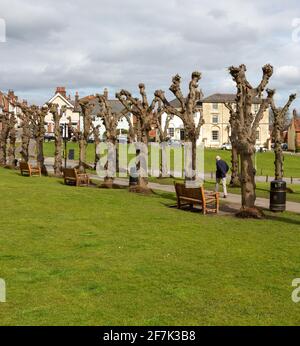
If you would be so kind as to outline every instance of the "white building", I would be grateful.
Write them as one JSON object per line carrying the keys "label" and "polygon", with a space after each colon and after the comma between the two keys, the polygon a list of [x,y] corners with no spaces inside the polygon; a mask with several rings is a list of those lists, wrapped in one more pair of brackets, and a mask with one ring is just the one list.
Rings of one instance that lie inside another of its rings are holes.
{"label": "white building", "polygon": [[[60,121],[61,126],[62,125],[69,122],[68,118],[70,117],[73,126],[78,128],[80,123],[79,120],[79,113],[75,109],[75,100],[72,100],[70,96],[66,97],[66,91],[65,87],[57,87],[56,91],[54,95],[45,105],[50,104],[58,104],[58,108],[59,112],[62,106],[66,106],[66,111]],[[53,116],[50,112],[45,116],[46,135],[53,135],[54,131],[54,125]],[[78,94],[75,95],[78,97]]]}
{"label": "white building", "polygon": [[[224,143],[229,143],[230,129],[229,119],[230,115],[229,110],[225,107],[224,103],[235,103],[235,94],[214,94],[199,101],[199,109],[202,109],[204,121],[206,122],[202,125],[199,138],[197,142],[200,143],[204,143],[205,147],[219,148]],[[269,148],[270,146],[269,121],[269,109],[267,109],[264,114],[263,119],[260,121],[256,136],[256,145],[263,146]],[[184,127],[182,121],[179,117],[174,116],[169,125],[168,130],[169,138],[177,140],[184,140]],[[253,114],[258,111],[261,101],[257,98],[252,106]],[[175,99],[169,103],[174,107],[180,109],[179,101]],[[195,112],[195,121],[197,125],[199,121],[200,112]],[[162,121],[162,125],[165,126],[166,116],[164,114]]]}
{"label": "white building", "polygon": [[[103,139],[106,131],[105,127],[100,117],[96,116],[98,115],[100,111],[100,107],[97,99],[95,95],[91,95],[83,98],[80,100],[87,100],[94,105],[93,118],[93,123],[94,127],[99,126],[100,138]],[[117,114],[121,112],[124,108],[124,107],[118,99],[108,99],[108,102],[111,108],[112,112]],[[118,123],[119,134],[121,135],[123,134],[127,134],[129,129],[129,125],[125,117],[122,117]],[[109,90],[105,89],[104,94],[108,95],[108,91]]]}

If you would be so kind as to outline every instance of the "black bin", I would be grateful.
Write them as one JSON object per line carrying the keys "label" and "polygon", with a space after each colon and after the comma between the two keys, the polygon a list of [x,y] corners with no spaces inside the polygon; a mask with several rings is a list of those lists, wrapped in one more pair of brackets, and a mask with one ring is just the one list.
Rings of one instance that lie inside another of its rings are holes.
{"label": "black bin", "polygon": [[280,212],[285,211],[286,207],[286,182],[281,180],[275,180],[271,182],[270,197],[270,210],[276,212]]}
{"label": "black bin", "polygon": [[70,149],[68,153],[68,159],[70,160],[74,160],[75,154],[75,150],[74,149]]}
{"label": "black bin", "polygon": [[129,184],[130,186],[137,185],[138,183],[138,175],[136,169],[136,167],[131,167],[130,170]]}

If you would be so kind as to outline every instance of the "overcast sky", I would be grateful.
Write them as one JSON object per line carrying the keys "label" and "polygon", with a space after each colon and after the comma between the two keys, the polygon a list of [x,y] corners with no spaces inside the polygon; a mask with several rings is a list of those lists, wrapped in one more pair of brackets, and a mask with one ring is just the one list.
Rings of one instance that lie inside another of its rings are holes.
{"label": "overcast sky", "polygon": [[191,72],[197,70],[202,72],[201,88],[206,96],[216,92],[234,92],[235,89],[227,70],[228,66],[244,63],[248,69],[248,78],[255,86],[261,75],[261,67],[266,63],[271,63],[276,69],[269,86],[277,89],[277,101],[280,106],[291,92],[298,92],[299,98],[294,105],[300,108],[300,3],[296,0],[251,1],[231,0],[222,1],[182,0],[84,0],[63,0],[59,2],[51,0],[0,0],[0,18],[4,19],[6,24],[6,43],[0,43],[0,90],[5,91],[10,88],[15,90],[20,97],[40,104],[48,100],[52,96],[56,86],[65,86],[72,95],[77,89],[81,96],[103,91],[103,87],[108,87],[112,95],[121,88],[126,88],[136,95],[138,83],[144,82],[150,95],[157,89],[167,90],[170,85],[172,76],[178,72],[182,77],[183,88],[185,91]]}

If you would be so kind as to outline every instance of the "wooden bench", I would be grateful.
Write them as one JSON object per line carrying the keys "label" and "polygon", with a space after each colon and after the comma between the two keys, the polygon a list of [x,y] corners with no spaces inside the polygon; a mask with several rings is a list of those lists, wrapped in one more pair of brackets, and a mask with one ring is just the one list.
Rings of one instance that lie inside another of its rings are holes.
{"label": "wooden bench", "polygon": [[74,168],[67,168],[63,170],[64,178],[64,182],[66,185],[85,186],[89,186],[89,178],[88,174],[84,173],[78,173],[76,169]]}
{"label": "wooden bench", "polygon": [[177,198],[177,207],[180,209],[182,206],[187,205],[193,206],[194,205],[202,205],[202,213],[205,214],[209,211],[216,213],[218,213],[219,209],[219,192],[211,192],[205,191],[203,187],[195,188],[188,188],[183,184],[174,182]]}
{"label": "wooden bench", "polygon": [[21,175],[24,176],[41,176],[41,169],[38,167],[33,167],[28,163],[24,162],[20,162],[20,167]]}

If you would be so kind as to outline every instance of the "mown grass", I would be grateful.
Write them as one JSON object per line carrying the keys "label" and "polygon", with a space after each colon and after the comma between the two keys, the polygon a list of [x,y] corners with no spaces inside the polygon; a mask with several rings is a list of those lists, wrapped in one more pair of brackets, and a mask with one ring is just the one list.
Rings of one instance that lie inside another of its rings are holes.
{"label": "mown grass", "polygon": [[92,188],[77,188],[62,185],[61,180],[54,178],[27,178],[19,176],[17,172],[0,169],[1,218],[0,231],[0,277],[6,280],[7,290],[7,303],[0,303],[0,325],[217,325],[296,325],[300,323],[300,306],[291,301],[291,281],[300,275],[299,263],[300,259],[300,215],[285,213],[278,215],[269,215],[266,220],[242,220],[229,216],[203,216],[198,213],[182,211],[168,207],[175,202],[172,195],[158,192],[154,195],[147,197],[130,193],[125,190],[111,190]]}

